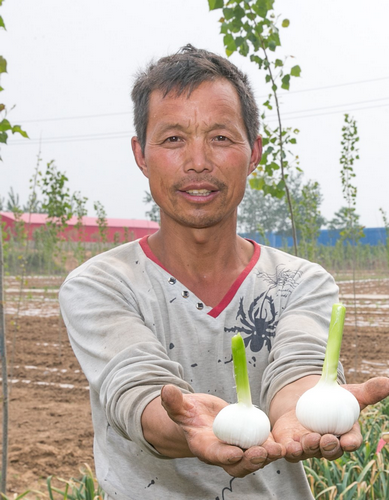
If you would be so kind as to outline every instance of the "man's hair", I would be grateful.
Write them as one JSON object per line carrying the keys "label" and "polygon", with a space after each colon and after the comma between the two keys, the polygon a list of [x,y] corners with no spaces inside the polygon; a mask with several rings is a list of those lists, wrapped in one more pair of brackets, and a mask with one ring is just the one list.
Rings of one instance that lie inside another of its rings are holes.
{"label": "man's hair", "polygon": [[242,116],[245,126],[249,143],[253,147],[259,128],[259,111],[250,85],[247,76],[243,73],[233,64],[225,58],[208,51],[196,48],[188,44],[173,55],[161,58],[156,63],[152,62],[146,69],[138,74],[131,95],[134,107],[134,122],[137,136],[144,153],[146,138],[146,131],[148,122],[150,94],[155,90],[161,91],[164,97],[172,91],[176,92],[178,96],[186,92],[188,96],[202,83],[206,81],[214,81],[218,79],[225,79],[231,83],[236,90],[240,100]]}

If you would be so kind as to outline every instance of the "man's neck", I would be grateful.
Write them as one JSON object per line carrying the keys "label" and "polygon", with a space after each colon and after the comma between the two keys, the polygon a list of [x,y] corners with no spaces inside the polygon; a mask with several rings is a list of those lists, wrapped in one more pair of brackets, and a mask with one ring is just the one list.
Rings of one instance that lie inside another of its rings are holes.
{"label": "man's neck", "polygon": [[154,254],[167,270],[208,306],[216,306],[224,296],[234,282],[249,263],[254,251],[253,245],[236,234],[235,225],[229,228],[213,227],[202,229],[175,226],[174,230],[162,225],[161,229],[149,238],[149,245]]}

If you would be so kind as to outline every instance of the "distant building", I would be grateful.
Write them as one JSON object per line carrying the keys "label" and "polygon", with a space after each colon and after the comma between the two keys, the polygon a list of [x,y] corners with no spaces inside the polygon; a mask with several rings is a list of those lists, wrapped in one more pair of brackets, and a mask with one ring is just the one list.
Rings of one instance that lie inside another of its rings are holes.
{"label": "distant building", "polygon": [[[273,232],[265,232],[266,241],[262,235],[257,232],[254,233],[240,233],[241,236],[250,239],[254,240],[261,244],[266,244],[272,247],[277,248],[293,247],[293,238],[290,236],[283,236]],[[387,237],[386,233],[386,229],[381,227],[382,228],[363,228],[364,236],[357,241],[361,244],[374,246],[382,244],[382,245],[386,245],[386,241]],[[337,241],[341,239],[340,231],[338,230],[324,229],[320,231],[319,236],[316,241],[317,245],[330,246],[334,246]],[[352,243],[350,240],[345,240],[343,244]]]}
{"label": "distant building", "polygon": [[[107,223],[106,236],[108,242],[122,243],[138,239],[146,235],[150,235],[156,232],[159,228],[158,223],[146,220],[106,218]],[[67,227],[63,233],[64,237],[73,241],[96,242],[100,242],[99,227],[96,217],[82,217],[82,227],[78,229],[77,224],[78,221],[76,217],[72,217],[67,223]],[[25,224],[26,231],[29,239],[33,239],[33,234],[36,230],[45,226],[47,217],[47,214],[22,214],[21,219]],[[0,212],[1,220],[4,225],[7,232],[15,233],[15,215],[11,212]]]}

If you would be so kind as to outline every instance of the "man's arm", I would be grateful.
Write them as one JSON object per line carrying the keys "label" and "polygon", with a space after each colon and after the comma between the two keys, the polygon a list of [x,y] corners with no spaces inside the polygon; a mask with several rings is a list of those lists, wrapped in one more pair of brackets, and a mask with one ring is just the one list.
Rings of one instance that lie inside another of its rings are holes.
{"label": "man's arm", "polygon": [[223,443],[215,436],[212,429],[213,421],[217,414],[227,403],[219,398],[205,394],[183,394],[176,386],[168,385],[162,389],[161,396],[155,399],[147,405],[142,415],[142,426],[145,439],[163,455],[174,458],[187,457],[196,457],[207,464],[219,466],[232,476],[243,477],[263,467],[270,462],[282,457],[283,453],[282,445],[275,443],[271,437],[261,446],[252,447],[246,450]]}

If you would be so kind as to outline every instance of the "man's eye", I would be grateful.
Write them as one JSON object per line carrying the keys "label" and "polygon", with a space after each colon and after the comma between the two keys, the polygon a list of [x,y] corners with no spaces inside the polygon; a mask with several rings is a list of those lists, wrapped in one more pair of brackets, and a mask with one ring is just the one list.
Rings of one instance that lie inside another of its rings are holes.
{"label": "man's eye", "polygon": [[166,142],[175,143],[173,142],[177,142],[181,139],[177,136],[170,136],[172,137],[168,137],[165,141]]}
{"label": "man's eye", "polygon": [[222,141],[227,141],[228,139],[227,137],[222,135],[219,135],[215,137],[215,140],[217,141],[224,142]]}

